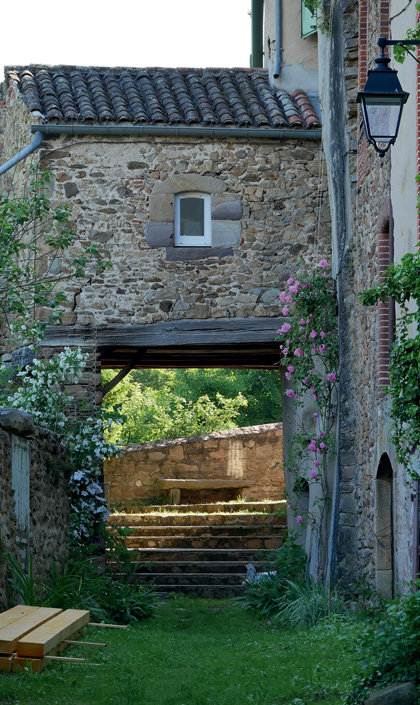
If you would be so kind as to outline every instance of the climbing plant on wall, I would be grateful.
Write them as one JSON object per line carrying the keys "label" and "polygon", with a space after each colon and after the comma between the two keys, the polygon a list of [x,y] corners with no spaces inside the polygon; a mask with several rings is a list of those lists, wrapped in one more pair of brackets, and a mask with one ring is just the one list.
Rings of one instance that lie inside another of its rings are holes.
{"label": "climbing plant on wall", "polygon": [[[295,413],[295,434],[289,439],[284,466],[292,477],[294,494],[299,495],[308,482],[321,484],[323,502],[327,496],[326,473],[329,458],[334,449],[333,429],[337,411],[336,390],[338,379],[338,342],[335,283],[328,271],[328,262],[323,258],[317,266],[308,273],[303,273],[287,281],[288,288],[279,295],[283,305],[282,313],[287,319],[278,332],[282,337],[280,348],[282,365],[285,369],[285,376],[290,384],[285,393],[296,409],[303,408],[310,394],[316,409],[310,422],[304,420],[304,414]],[[297,513],[298,524],[312,519],[311,515],[305,517]],[[320,510],[321,516],[324,508],[323,503]]]}
{"label": "climbing plant on wall", "polygon": [[390,385],[385,391],[390,394],[393,435],[392,439],[396,449],[398,460],[412,477],[418,480],[418,474],[413,465],[413,454],[420,451],[420,311],[420,258],[419,245],[415,253],[408,253],[403,256],[400,263],[391,264],[384,274],[382,281],[374,287],[359,295],[364,306],[371,306],[380,300],[384,303],[389,296],[400,306],[396,326],[396,338],[392,351],[389,371]]}

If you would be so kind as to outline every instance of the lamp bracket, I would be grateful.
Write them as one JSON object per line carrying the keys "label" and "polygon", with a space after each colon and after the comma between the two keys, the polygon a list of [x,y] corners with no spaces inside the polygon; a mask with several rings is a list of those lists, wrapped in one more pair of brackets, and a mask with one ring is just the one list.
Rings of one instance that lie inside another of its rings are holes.
{"label": "lamp bracket", "polygon": [[420,60],[411,53],[408,47],[416,46],[420,46],[420,40],[407,40],[391,40],[384,37],[380,37],[377,43],[381,50],[381,56],[384,56],[384,50],[386,46],[393,46],[398,45],[402,46],[405,50],[416,62],[420,64]]}

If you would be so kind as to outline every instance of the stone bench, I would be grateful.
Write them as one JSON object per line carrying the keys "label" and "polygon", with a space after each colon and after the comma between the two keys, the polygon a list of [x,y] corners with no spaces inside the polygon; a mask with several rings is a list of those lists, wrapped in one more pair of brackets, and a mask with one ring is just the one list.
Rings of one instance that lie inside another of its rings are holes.
{"label": "stone bench", "polygon": [[158,486],[160,490],[168,491],[168,496],[170,504],[176,505],[180,504],[181,496],[181,490],[184,489],[192,490],[221,489],[229,488],[238,490],[252,486],[256,483],[250,480],[224,479],[162,479],[158,480]]}

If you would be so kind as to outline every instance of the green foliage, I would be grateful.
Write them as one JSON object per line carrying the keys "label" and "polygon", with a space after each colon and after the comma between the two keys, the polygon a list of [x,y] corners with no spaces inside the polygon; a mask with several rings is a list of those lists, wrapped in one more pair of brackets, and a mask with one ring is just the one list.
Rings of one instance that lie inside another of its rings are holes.
{"label": "green foliage", "polygon": [[[414,680],[420,685],[420,592],[413,592],[390,603],[383,618],[377,623],[369,623],[360,635],[357,644],[357,651],[364,663],[363,679],[354,679],[352,691],[345,701],[347,705],[357,705],[365,699],[371,688],[388,685],[393,682]],[[420,588],[420,583],[416,582],[416,587]]]}
{"label": "green foliage", "polygon": [[273,617],[274,623],[293,628],[299,627],[312,627],[327,616],[343,614],[344,610],[344,599],[334,590],[330,592],[321,579],[315,581],[310,575],[305,578],[298,581],[287,580],[285,591],[278,603],[278,609]]}
{"label": "green foliage", "polygon": [[0,191],[0,270],[2,274],[0,282],[0,323],[16,337],[30,341],[36,341],[41,337],[45,325],[60,316],[59,312],[52,312],[48,320],[43,322],[34,320],[34,307],[42,306],[55,309],[67,298],[56,283],[69,279],[84,278],[87,265],[92,262],[101,269],[107,268],[108,263],[101,263],[96,245],[84,245],[74,250],[77,234],[70,220],[70,212],[67,205],[53,206],[46,192],[50,177],[50,172],[39,173],[32,168],[30,180],[23,195],[13,197],[10,193]]}
{"label": "green foliage", "polygon": [[[154,386],[146,386],[135,380],[142,376],[132,372],[105,397],[103,405],[106,418],[113,420],[119,417],[124,421],[106,433],[106,438],[115,443],[125,444],[186,436],[224,429],[237,427],[237,419],[241,408],[248,404],[245,398],[239,391],[234,398],[225,398],[216,390],[213,400],[206,394],[189,400],[175,394],[175,373],[162,375],[163,371],[157,370],[161,384],[154,382]],[[109,381],[114,375],[114,371],[104,371],[104,381]],[[148,383],[153,382],[152,375],[146,377]]]}
{"label": "green foliage", "polygon": [[271,555],[272,564],[269,569],[270,575],[261,577],[259,581],[246,583],[244,594],[236,599],[242,608],[255,610],[264,617],[268,617],[277,611],[281,600],[287,589],[288,579],[300,580],[304,576],[306,561],[306,553],[296,542],[294,536],[288,538],[276,552]]}
{"label": "green foliage", "polygon": [[[413,45],[405,47],[401,45],[397,45],[393,47],[393,54],[396,61],[400,63],[403,63],[407,55],[407,50],[412,52],[415,51],[415,46]],[[409,28],[406,33],[406,40],[416,40],[420,39],[420,20],[415,28]],[[420,12],[420,3],[416,3],[415,8]]]}
{"label": "green foliage", "polygon": [[59,571],[53,561],[49,576],[40,582],[34,578],[33,567],[33,559],[31,555],[29,576],[22,569],[15,557],[9,554],[8,563],[10,576],[8,581],[13,594],[13,602],[17,599],[23,604],[38,606],[52,606],[63,609],[89,609],[92,621],[98,621],[131,623],[150,616],[157,603],[156,595],[152,589],[142,585],[128,572],[120,580],[97,567],[94,562],[85,555],[73,552],[71,558],[63,571]]}
{"label": "green foliage", "polygon": [[396,340],[393,347],[389,372],[391,386],[386,390],[391,396],[392,439],[396,449],[398,460],[415,480],[419,476],[412,465],[412,454],[420,449],[420,310],[420,253],[417,245],[417,252],[404,254],[399,264],[391,264],[384,274],[382,281],[374,287],[360,294],[361,301],[366,306],[370,306],[380,300],[384,303],[389,296],[400,305],[400,310],[396,328]]}

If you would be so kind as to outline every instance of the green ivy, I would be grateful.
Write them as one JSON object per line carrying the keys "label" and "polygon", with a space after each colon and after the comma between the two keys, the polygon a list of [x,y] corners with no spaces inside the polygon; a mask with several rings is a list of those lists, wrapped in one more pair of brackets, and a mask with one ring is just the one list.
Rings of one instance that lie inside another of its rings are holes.
{"label": "green ivy", "polygon": [[385,303],[389,296],[401,307],[396,327],[396,340],[393,346],[389,371],[390,385],[384,390],[391,396],[392,440],[395,446],[398,460],[413,479],[418,479],[419,475],[413,467],[413,453],[420,451],[420,313],[419,309],[420,299],[420,253],[417,245],[417,252],[404,254],[399,264],[391,264],[385,273],[382,282],[359,295],[364,306],[371,306],[380,300]]}

